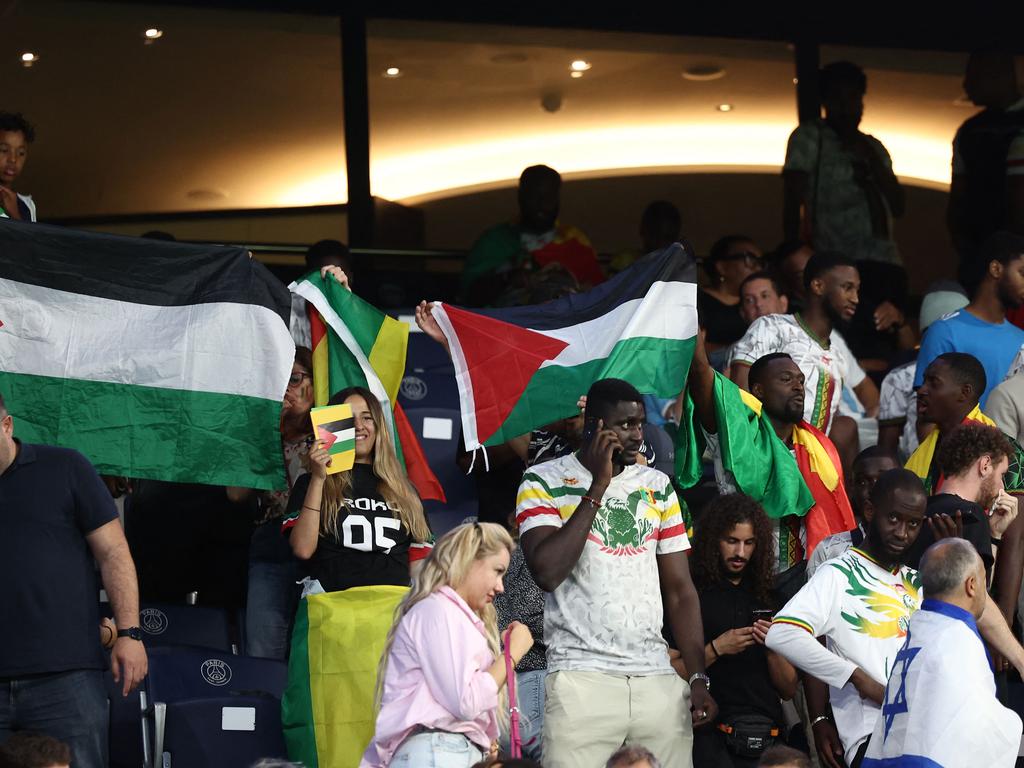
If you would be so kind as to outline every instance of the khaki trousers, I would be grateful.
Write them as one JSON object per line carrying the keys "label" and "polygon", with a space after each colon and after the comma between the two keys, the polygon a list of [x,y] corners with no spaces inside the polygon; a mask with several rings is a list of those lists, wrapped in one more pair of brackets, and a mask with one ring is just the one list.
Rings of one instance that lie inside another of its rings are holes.
{"label": "khaki trousers", "polygon": [[548,674],[545,683],[546,696],[543,732],[543,762],[546,768],[596,768],[604,765],[613,752],[625,744],[637,744],[647,748],[658,758],[664,768],[692,768],[692,732],[689,686],[676,673],[645,676],[626,676],[592,672],[560,671]]}

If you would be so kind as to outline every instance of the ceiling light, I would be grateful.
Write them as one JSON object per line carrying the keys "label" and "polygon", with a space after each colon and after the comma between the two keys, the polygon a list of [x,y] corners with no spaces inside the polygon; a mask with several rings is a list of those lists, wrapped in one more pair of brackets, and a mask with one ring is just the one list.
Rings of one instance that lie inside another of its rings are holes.
{"label": "ceiling light", "polygon": [[30,67],[40,59],[35,53],[29,52],[24,52],[20,57],[23,67]]}
{"label": "ceiling light", "polygon": [[401,76],[402,72],[400,68],[392,66],[385,69],[383,75],[384,77],[393,79]]}
{"label": "ceiling light", "polygon": [[591,69],[592,65],[589,61],[578,59],[571,62],[570,69],[574,72],[583,72]]}
{"label": "ceiling light", "polygon": [[728,103],[724,103],[716,105],[716,109],[721,112],[729,112],[733,110],[734,106]]}
{"label": "ceiling light", "polygon": [[583,72],[581,71],[570,71],[570,76],[577,79],[583,77]]}
{"label": "ceiling light", "polygon": [[148,40],[155,40],[161,38],[164,34],[162,30],[157,28],[148,28],[143,32],[144,37]]}
{"label": "ceiling light", "polygon": [[692,81],[711,81],[719,79],[725,76],[726,70],[722,67],[716,64],[699,64],[684,69],[682,73],[682,78]]}

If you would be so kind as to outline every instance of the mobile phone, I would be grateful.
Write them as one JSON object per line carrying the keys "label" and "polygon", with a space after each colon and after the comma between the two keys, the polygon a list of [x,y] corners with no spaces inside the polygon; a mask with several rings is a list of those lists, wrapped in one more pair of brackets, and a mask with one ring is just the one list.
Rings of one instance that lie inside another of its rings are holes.
{"label": "mobile phone", "polygon": [[598,419],[595,417],[590,417],[585,420],[581,438],[582,444],[587,445],[595,436],[598,430]]}
{"label": "mobile phone", "polygon": [[769,621],[769,622],[773,619],[774,611],[767,609],[753,609],[751,612],[751,624],[753,624],[760,620]]}

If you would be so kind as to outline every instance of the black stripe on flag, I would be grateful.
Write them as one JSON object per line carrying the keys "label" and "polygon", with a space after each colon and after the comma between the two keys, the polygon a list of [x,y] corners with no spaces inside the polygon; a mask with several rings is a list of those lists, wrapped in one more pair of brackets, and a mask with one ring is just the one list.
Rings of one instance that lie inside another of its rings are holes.
{"label": "black stripe on flag", "polygon": [[[119,301],[158,306],[183,306],[219,302],[262,305],[276,312],[287,325],[290,314],[290,296],[286,287],[243,248],[231,246],[200,245],[112,235],[39,224],[0,219],[0,278],[63,291]],[[226,334],[240,329],[222,329]]]}
{"label": "black stripe on flag", "polygon": [[330,422],[323,423],[319,425],[319,428],[334,434],[339,433],[347,429],[354,429],[354,417],[350,417]]}
{"label": "black stripe on flag", "polygon": [[469,309],[468,311],[487,316],[521,327],[540,331],[557,329],[575,325],[606,315],[618,305],[646,296],[655,281],[696,283],[696,262],[690,245],[684,242],[674,244],[660,251],[654,252],[635,262],[632,266],[593,289],[584,293],[567,296],[545,304],[501,309]]}

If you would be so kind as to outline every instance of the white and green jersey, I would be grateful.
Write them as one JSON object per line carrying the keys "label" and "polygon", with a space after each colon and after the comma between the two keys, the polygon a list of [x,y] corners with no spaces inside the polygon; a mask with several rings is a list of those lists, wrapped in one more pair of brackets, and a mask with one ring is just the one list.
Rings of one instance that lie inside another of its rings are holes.
{"label": "white and green jersey", "polygon": [[[797,667],[829,685],[835,722],[849,764],[862,742],[872,733],[880,710],[877,704],[861,698],[849,679],[858,667],[884,686],[892,670],[895,659],[906,639],[910,618],[920,607],[922,596],[918,572],[906,566],[891,570],[884,568],[862,549],[855,547],[820,566],[804,587],[786,604],[775,618],[767,640],[768,647],[784,656]],[[826,637],[826,649],[815,638]]]}
{"label": "white and green jersey", "polygon": [[[566,579],[545,599],[544,630],[549,671],[571,670],[633,675],[672,673],[662,632],[663,612],[657,556],[690,549],[679,502],[667,475],[649,467],[633,465],[613,478],[603,498],[581,556]],[[532,467],[525,474],[517,496],[517,518],[521,535],[541,526],[561,527],[572,515],[591,484],[592,477],[573,454]]]}
{"label": "white and green jersey", "polygon": [[787,353],[805,376],[804,420],[820,430],[827,433],[841,400],[844,386],[857,387],[866,376],[839,332],[834,327],[827,341],[819,339],[802,322],[798,315],[773,314],[757,318],[741,339],[734,345],[730,361],[751,365],[763,356],[772,353]]}

